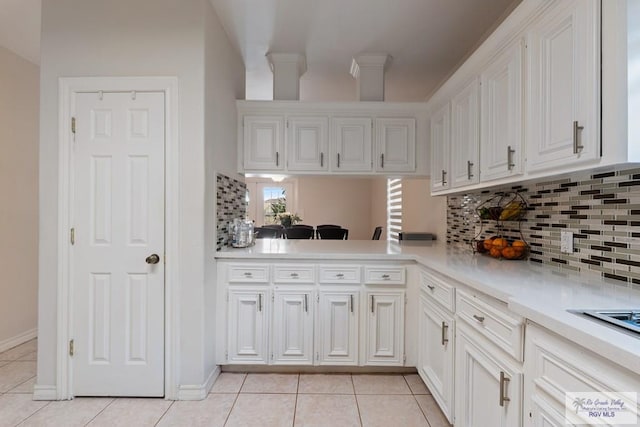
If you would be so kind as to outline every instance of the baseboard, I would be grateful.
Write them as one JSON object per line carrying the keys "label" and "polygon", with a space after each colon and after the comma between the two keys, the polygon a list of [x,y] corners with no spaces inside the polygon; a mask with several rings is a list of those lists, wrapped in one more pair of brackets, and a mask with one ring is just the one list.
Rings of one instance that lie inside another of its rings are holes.
{"label": "baseboard", "polygon": [[8,338],[0,341],[0,352],[3,352],[24,343],[37,337],[37,328],[29,330],[13,337]]}
{"label": "baseboard", "polygon": [[215,381],[221,372],[220,366],[217,366],[212,370],[204,384],[200,385],[181,385],[178,387],[178,391],[177,400],[204,400],[211,389]]}
{"label": "baseboard", "polygon": [[35,384],[34,387],[33,396],[33,400],[38,401],[57,400],[58,398],[57,393],[57,389],[55,385],[39,385]]}

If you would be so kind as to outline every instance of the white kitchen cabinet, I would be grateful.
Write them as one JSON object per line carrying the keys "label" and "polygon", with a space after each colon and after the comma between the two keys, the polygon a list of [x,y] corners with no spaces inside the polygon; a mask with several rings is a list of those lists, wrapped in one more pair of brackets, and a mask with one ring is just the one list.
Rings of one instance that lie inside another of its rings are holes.
{"label": "white kitchen cabinet", "polygon": [[294,117],[287,118],[287,169],[291,171],[328,171],[328,163],[328,117]]}
{"label": "white kitchen cabinet", "polygon": [[488,426],[505,427],[517,427],[522,425],[522,369],[492,344],[462,322],[456,322],[455,403],[455,420],[457,425],[468,427],[484,427]]}
{"label": "white kitchen cabinet", "polygon": [[283,289],[283,287],[276,287],[273,294],[273,313],[272,344],[271,351],[273,364],[313,365],[313,343],[314,315],[313,292],[308,290]]}
{"label": "white kitchen cabinet", "polygon": [[273,116],[262,115],[258,116],[243,116],[244,140],[244,167],[249,170],[266,171],[279,171],[284,169],[284,116]]}
{"label": "white kitchen cabinet", "polygon": [[524,41],[519,38],[498,52],[489,64],[482,72],[480,77],[481,81],[481,136],[480,177],[483,182],[506,177],[519,175],[523,173],[524,150],[523,114],[524,86],[523,79]]}
{"label": "white kitchen cabinet", "polygon": [[528,77],[530,81],[528,127],[527,148],[527,172],[567,168],[580,163],[595,162],[600,156],[600,1],[564,0],[550,5],[528,31]]}
{"label": "white kitchen cabinet", "polygon": [[359,362],[358,352],[359,304],[360,292],[355,289],[350,290],[320,290],[319,294],[318,321],[317,365],[346,365],[357,366]]}
{"label": "white kitchen cabinet", "polygon": [[479,100],[480,92],[477,78],[473,78],[470,83],[464,86],[451,100],[451,137],[450,170],[449,178],[451,187],[458,187],[475,183],[479,180],[478,166],[479,162],[480,127],[480,107]]}
{"label": "white kitchen cabinet", "polygon": [[332,122],[333,145],[331,164],[331,170],[338,172],[363,172],[372,171],[372,119],[369,117],[333,117]]}
{"label": "white kitchen cabinet", "polygon": [[450,104],[448,103],[433,113],[430,120],[431,146],[431,183],[432,191],[444,190],[449,188],[449,164],[450,142]]}
{"label": "white kitchen cabinet", "polygon": [[367,290],[364,295],[367,302],[365,339],[365,365],[403,366],[404,362],[404,315],[405,291]]}
{"label": "white kitchen cabinet", "polygon": [[454,322],[453,315],[437,305],[432,297],[422,294],[420,299],[418,332],[419,336],[418,373],[427,385],[434,398],[449,421],[453,422],[454,382]]}
{"label": "white kitchen cabinet", "polygon": [[227,347],[226,364],[268,364],[268,323],[269,315],[268,292],[264,289],[229,289],[228,294],[228,318],[227,337],[228,343]]}
{"label": "white kitchen cabinet", "polygon": [[377,159],[376,170],[383,172],[410,172],[415,171],[416,167],[415,161],[416,157],[416,123],[414,118],[376,118],[375,123],[376,147]]}

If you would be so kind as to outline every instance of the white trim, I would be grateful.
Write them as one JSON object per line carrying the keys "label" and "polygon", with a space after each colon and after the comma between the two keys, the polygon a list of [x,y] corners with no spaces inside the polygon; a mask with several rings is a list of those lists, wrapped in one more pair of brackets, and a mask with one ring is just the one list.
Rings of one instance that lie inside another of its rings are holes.
{"label": "white trim", "polygon": [[71,360],[67,352],[67,345],[72,333],[72,295],[70,271],[70,246],[68,237],[71,221],[71,151],[72,135],[70,131],[71,112],[75,109],[74,101],[76,93],[87,92],[119,92],[141,91],[163,92],[165,96],[165,296],[165,398],[173,400],[178,396],[179,336],[179,298],[178,285],[179,281],[180,167],[179,112],[178,79],[174,77],[75,77],[59,79],[59,114],[58,215],[58,273],[57,296],[57,352],[56,373],[57,389],[53,398],[63,400],[73,398]]}
{"label": "white trim", "polygon": [[198,385],[180,385],[178,393],[178,400],[201,400],[205,399],[207,395],[213,386],[215,381],[221,373],[221,370],[219,366],[216,366],[214,370],[210,373],[207,379],[204,384]]}
{"label": "white trim", "polygon": [[26,331],[12,337],[0,341],[0,352],[3,352],[17,346],[22,344],[37,337],[37,328],[33,328],[33,329]]}
{"label": "white trim", "polygon": [[54,400],[58,399],[58,393],[55,385],[34,385],[33,395],[32,397],[34,401],[43,401]]}

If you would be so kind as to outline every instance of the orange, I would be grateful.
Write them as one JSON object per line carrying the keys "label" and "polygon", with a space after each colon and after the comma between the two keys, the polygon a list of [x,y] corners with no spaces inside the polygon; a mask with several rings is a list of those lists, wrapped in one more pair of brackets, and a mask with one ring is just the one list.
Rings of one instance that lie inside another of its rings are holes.
{"label": "orange", "polygon": [[511,247],[507,247],[502,249],[501,253],[504,258],[509,259],[514,259],[520,256],[521,252],[516,249],[517,248]]}
{"label": "orange", "polygon": [[497,248],[501,249],[505,247],[509,246],[508,242],[506,239],[502,238],[497,238],[493,240],[493,242],[492,246]]}
{"label": "orange", "polygon": [[495,258],[500,258],[501,256],[501,249],[500,249],[496,247],[492,247],[490,250],[490,255]]}
{"label": "orange", "polygon": [[524,241],[520,240],[517,240],[513,242],[512,246],[517,247],[526,247],[527,245]]}
{"label": "orange", "polygon": [[484,240],[483,245],[486,250],[490,250],[492,248],[493,244],[493,240],[489,238]]}

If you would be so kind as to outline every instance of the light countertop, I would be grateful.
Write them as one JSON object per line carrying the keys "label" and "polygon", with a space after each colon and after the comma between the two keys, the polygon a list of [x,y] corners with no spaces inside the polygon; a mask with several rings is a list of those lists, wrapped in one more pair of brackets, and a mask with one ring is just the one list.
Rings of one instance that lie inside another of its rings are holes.
{"label": "light countertop", "polygon": [[554,268],[521,261],[498,260],[479,254],[474,255],[468,250],[457,249],[438,241],[425,244],[398,244],[394,242],[362,240],[307,240],[259,239],[252,248],[229,248],[216,253],[216,259],[255,260],[309,260],[319,262],[345,260],[370,261],[414,261],[479,291],[506,302],[512,311],[571,340],[640,375],[640,337],[621,332],[602,323],[567,312],[568,309],[640,309],[640,292],[625,287],[592,274],[583,274],[561,271]]}

